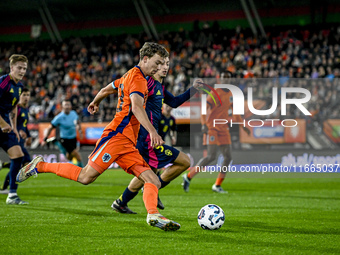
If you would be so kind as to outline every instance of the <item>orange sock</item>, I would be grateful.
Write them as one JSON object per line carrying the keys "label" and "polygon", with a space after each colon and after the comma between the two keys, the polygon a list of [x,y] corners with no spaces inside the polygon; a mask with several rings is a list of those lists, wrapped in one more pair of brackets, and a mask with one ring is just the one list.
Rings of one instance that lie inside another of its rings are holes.
{"label": "orange sock", "polygon": [[59,176],[62,177],[76,181],[77,181],[82,168],[72,164],[68,163],[53,163],[39,162],[36,167],[39,173],[54,173]]}
{"label": "orange sock", "polygon": [[221,186],[221,185],[223,182],[225,178],[225,173],[219,173],[215,183],[216,186]]}
{"label": "orange sock", "polygon": [[154,184],[150,183],[145,183],[144,185],[143,200],[148,213],[152,214],[156,213],[160,213],[159,212],[157,209],[158,191],[157,187]]}

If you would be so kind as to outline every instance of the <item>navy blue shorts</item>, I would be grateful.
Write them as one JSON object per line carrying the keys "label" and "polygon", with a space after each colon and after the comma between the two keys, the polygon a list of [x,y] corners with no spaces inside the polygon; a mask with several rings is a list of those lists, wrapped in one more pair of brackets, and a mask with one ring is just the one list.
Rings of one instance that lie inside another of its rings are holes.
{"label": "navy blue shorts", "polygon": [[61,144],[70,155],[77,147],[77,139],[75,138],[71,139],[61,138],[60,141]]}
{"label": "navy blue shorts", "polygon": [[156,148],[152,148],[149,144],[148,142],[142,141],[137,141],[137,143],[136,147],[143,158],[148,164],[150,167],[158,169],[163,167],[171,163],[174,163],[180,152],[176,149],[171,146],[165,145],[160,146]]}
{"label": "navy blue shorts", "polygon": [[13,146],[20,145],[14,132],[12,131],[9,133],[3,133],[0,129],[0,147],[3,149],[7,152],[8,150],[9,149],[13,147]]}

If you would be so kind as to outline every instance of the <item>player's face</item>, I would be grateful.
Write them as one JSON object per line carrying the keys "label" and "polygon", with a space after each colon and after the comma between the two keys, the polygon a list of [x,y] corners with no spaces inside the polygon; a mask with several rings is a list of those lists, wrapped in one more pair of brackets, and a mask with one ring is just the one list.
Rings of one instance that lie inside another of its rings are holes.
{"label": "player's face", "polygon": [[72,108],[72,106],[70,102],[66,101],[65,100],[62,104],[62,106],[63,112],[67,114],[70,113],[70,112]]}
{"label": "player's face", "polygon": [[27,64],[26,62],[18,61],[10,67],[11,71],[11,75],[14,79],[17,82],[21,80],[24,76],[26,72],[27,68]]}
{"label": "player's face", "polygon": [[160,70],[160,69],[164,62],[164,58],[157,54],[156,54],[150,58],[149,57],[145,57],[146,71],[146,75],[151,76],[155,74],[156,74],[157,71]]}
{"label": "player's face", "polygon": [[28,92],[23,92],[20,96],[20,98],[19,103],[25,106],[27,106],[29,102],[30,98],[30,92],[26,91]]}
{"label": "player's face", "polygon": [[158,74],[161,78],[165,78],[167,76],[169,69],[169,57],[166,57],[164,60],[164,64],[162,65],[161,66],[160,70],[157,72]]}

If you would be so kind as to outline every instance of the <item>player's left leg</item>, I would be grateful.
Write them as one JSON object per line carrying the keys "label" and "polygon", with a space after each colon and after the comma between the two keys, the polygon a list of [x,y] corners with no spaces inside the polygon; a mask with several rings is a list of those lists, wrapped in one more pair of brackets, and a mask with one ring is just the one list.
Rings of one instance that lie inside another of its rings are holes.
{"label": "player's left leg", "polygon": [[161,188],[165,187],[167,185],[173,180],[190,167],[190,158],[185,153],[181,152],[180,152],[177,157],[173,163],[173,165],[166,168],[160,176],[161,183],[164,182]]}
{"label": "player's left leg", "polygon": [[[160,189],[165,187],[174,179],[187,169],[190,165],[190,161],[189,157],[185,154],[172,147],[167,145],[163,145],[158,148],[152,149],[152,153],[149,153],[147,158],[152,166],[161,168],[167,165],[173,164],[165,170],[160,176],[158,176],[161,185]],[[138,194],[139,190],[143,187],[144,183],[137,178],[133,178],[129,185],[120,197],[114,201],[111,207],[116,211],[122,213],[131,214],[136,213],[128,208],[127,204]],[[158,196],[157,207],[160,209],[164,210],[164,206]],[[158,170],[153,168],[154,172]]]}
{"label": "player's left leg", "polygon": [[160,186],[160,183],[157,176],[154,172],[150,170],[145,170],[137,177],[144,182],[143,200],[148,213],[146,221],[151,226],[157,227],[163,230],[168,231],[176,231],[181,227],[180,224],[172,220],[168,219],[159,213],[157,209],[157,204],[158,190]]}
{"label": "player's left leg", "polygon": [[[31,158],[27,150],[24,146],[23,143],[20,143],[21,149],[24,155],[23,159],[22,160],[22,167],[28,164],[31,160]],[[5,178],[3,185],[1,186],[0,191],[4,191],[5,194],[9,185],[10,176],[10,172],[9,171]],[[10,163],[8,163],[8,168],[10,165]],[[7,168],[7,165],[6,166]]]}
{"label": "player's left leg", "polygon": [[[225,145],[220,145],[219,147],[224,159],[223,162],[223,166],[224,166],[228,167],[231,162],[232,158],[231,157],[231,145],[229,144],[223,144]],[[214,192],[221,193],[228,193],[227,191],[223,190],[223,188],[221,186],[225,178],[226,174],[226,172],[221,172],[219,173],[214,185],[213,184],[212,189]]]}
{"label": "player's left leg", "polygon": [[10,166],[10,162],[2,162],[0,159],[0,170],[4,168],[9,168]]}
{"label": "player's left leg", "polygon": [[157,209],[157,203],[158,191],[161,185],[160,181],[156,174],[152,171],[150,167],[145,161],[139,153],[137,149],[131,144],[130,151],[126,151],[126,153],[115,160],[115,162],[123,168],[126,172],[131,173],[141,180],[144,184],[143,200],[148,213],[147,218],[147,222],[150,226],[154,226],[166,231],[169,230],[176,230],[180,228],[180,224],[166,218],[159,213]]}
{"label": "player's left leg", "polygon": [[[0,193],[3,194],[8,194],[9,190],[7,189],[9,185],[10,172],[8,172],[3,183],[0,188]],[[10,168],[11,162],[2,162],[0,159],[0,170],[4,168]]]}
{"label": "player's left leg", "polygon": [[[16,176],[19,171],[21,167],[24,154],[23,153],[20,146],[19,145],[15,145],[11,147],[6,151],[11,159],[11,162],[9,176],[9,191],[8,196],[6,200],[6,204],[15,204],[17,205],[28,204],[28,203],[20,199],[17,193],[18,184],[16,182]],[[16,139],[15,135],[14,134],[14,139]]]}

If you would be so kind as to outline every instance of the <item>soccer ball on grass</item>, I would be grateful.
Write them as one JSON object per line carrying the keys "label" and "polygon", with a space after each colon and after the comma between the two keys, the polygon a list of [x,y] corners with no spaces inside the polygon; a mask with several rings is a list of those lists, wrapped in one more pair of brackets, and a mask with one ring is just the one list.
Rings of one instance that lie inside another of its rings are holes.
{"label": "soccer ball on grass", "polygon": [[198,223],[200,227],[206,230],[215,230],[221,228],[224,223],[225,219],[225,215],[223,210],[218,206],[214,204],[208,204],[201,208],[201,209],[198,214]]}

